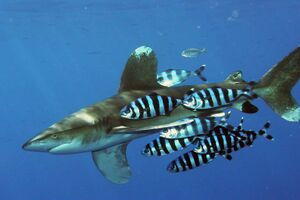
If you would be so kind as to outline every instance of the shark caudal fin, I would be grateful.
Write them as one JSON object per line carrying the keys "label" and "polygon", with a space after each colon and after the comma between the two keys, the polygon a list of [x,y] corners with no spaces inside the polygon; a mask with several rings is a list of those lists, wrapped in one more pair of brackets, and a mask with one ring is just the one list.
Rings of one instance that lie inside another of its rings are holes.
{"label": "shark caudal fin", "polygon": [[300,110],[299,106],[296,101],[291,94],[291,91],[293,87],[298,81],[300,77],[300,47],[298,47],[280,62],[274,66],[260,79],[258,83],[253,86],[253,92],[263,99],[274,111],[287,121],[296,122],[300,122]]}
{"label": "shark caudal fin", "polygon": [[110,181],[117,184],[123,184],[128,182],[132,174],[127,160],[126,153],[127,144],[119,144],[121,145],[114,146],[103,150],[95,151],[92,152],[92,156],[95,163],[99,171]]}
{"label": "shark caudal fin", "polygon": [[130,55],[124,70],[121,78],[121,82],[119,92],[130,90],[151,90],[155,89],[164,88],[162,85],[158,84],[157,79],[157,59],[153,50],[150,47],[142,46],[134,50],[134,52]]}

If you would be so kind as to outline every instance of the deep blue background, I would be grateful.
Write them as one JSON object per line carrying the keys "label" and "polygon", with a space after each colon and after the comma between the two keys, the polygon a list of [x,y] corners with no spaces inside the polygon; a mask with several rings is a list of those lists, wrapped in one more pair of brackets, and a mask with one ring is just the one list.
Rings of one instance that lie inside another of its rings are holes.
{"label": "deep blue background", "polygon": [[[248,148],[234,154],[232,162],[219,158],[210,164],[188,172],[179,174],[169,174],[164,167],[178,154],[162,158],[147,158],[140,155],[140,150],[152,137],[136,140],[129,145],[128,156],[134,175],[129,183],[124,185],[114,185],[107,181],[99,174],[88,153],[75,155],[61,156],[22,151],[21,145],[35,134],[69,114],[83,107],[104,99],[114,94],[118,88],[120,76],[129,54],[137,47],[145,44],[151,46],[157,54],[160,70],[171,68],[195,69],[202,63],[208,64],[205,73],[210,82],[221,81],[231,72],[239,69],[244,71],[246,80],[257,80],[272,66],[300,44],[300,2],[296,0],[257,0],[253,1],[177,0],[172,1],[160,0],[122,0],[116,1],[101,0],[0,0],[0,144],[0,200],[94,199],[238,199],[300,199],[300,174],[299,149],[300,141],[299,124],[286,122],[276,115],[260,99],[255,102],[261,109],[259,113],[246,117],[245,127],[255,129],[259,129],[267,119],[273,124],[270,133],[276,138],[273,143],[259,137],[253,148]],[[188,59],[179,56],[182,50],[191,47],[207,47],[208,53],[198,58]],[[243,114],[235,110],[230,121],[235,124]],[[300,85],[293,92],[300,101]],[[187,83],[198,83],[199,79],[193,78]]]}

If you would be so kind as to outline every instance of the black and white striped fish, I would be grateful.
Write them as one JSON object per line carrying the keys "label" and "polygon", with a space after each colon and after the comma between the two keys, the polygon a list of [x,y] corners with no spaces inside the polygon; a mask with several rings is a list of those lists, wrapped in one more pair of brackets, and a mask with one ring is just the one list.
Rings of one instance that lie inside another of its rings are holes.
{"label": "black and white striped fish", "polygon": [[186,97],[183,101],[183,106],[190,109],[195,110],[223,110],[228,107],[233,106],[242,102],[242,106],[241,110],[248,113],[253,113],[258,111],[258,108],[253,105],[248,101],[256,97],[256,95],[249,89],[242,89],[244,90],[236,89],[231,89],[219,87],[210,87],[212,88],[207,88],[196,91],[190,95]]}
{"label": "black and white striped fish", "polygon": [[[230,132],[238,137],[239,137],[241,131],[246,137],[246,139],[240,139],[236,144],[231,146],[231,147],[219,152],[218,151],[209,153],[199,153],[193,150],[180,156],[176,159],[171,162],[168,167],[168,171],[173,172],[180,172],[189,170],[210,162],[218,155],[221,155],[227,159],[230,160],[232,159],[231,154],[232,152],[237,151],[247,146],[251,146],[256,138],[257,138],[257,135],[261,135],[265,137],[270,140],[274,140],[272,136],[267,134],[267,130],[270,126],[270,125],[269,121],[263,126],[265,127],[257,132],[249,130],[249,131],[243,129],[235,129],[235,131],[239,130],[237,131],[239,132]],[[205,148],[209,150],[209,147]]]}
{"label": "black and white striped fish", "polygon": [[169,96],[165,96],[159,95],[156,93],[150,93],[152,94],[142,97],[141,97],[130,103],[130,104],[123,107],[120,112],[120,116],[123,118],[132,119],[144,119],[153,118],[159,116],[169,115],[177,106],[181,104],[181,100]]}
{"label": "black and white striped fish", "polygon": [[[155,139],[150,143],[147,144],[142,152],[143,155],[148,156],[161,156],[169,154],[183,149],[191,145],[195,142],[195,136],[191,136],[189,137],[180,138],[168,139],[163,137],[159,137]],[[225,121],[221,123],[227,126],[227,122]],[[221,118],[224,120],[226,120],[226,118]],[[229,112],[227,115],[228,115],[231,113]]]}
{"label": "black and white striped fish", "polygon": [[216,121],[214,117],[201,118],[196,117],[192,122],[185,124],[177,126],[162,129],[160,133],[160,137],[163,137],[169,139],[176,139],[200,135],[206,134],[211,130],[217,125],[225,125],[226,121],[229,117],[231,112],[228,112],[220,121]]}
{"label": "black and white striped fish", "polygon": [[221,126],[217,126],[210,132],[214,132],[209,134],[204,138],[199,138],[195,139],[195,143],[197,147],[193,150],[197,153],[217,153],[222,152],[237,145],[241,139],[233,134],[230,133],[227,128]]}
{"label": "black and white striped fish", "polygon": [[176,173],[185,171],[190,170],[208,163],[212,161],[216,156],[217,155],[213,153],[211,154],[199,154],[193,151],[190,151],[186,153],[174,160],[168,165],[167,170],[170,172]]}
{"label": "black and white striped fish", "polygon": [[207,80],[202,74],[205,68],[205,65],[202,65],[200,68],[194,71],[184,70],[169,69],[167,70],[157,74],[157,82],[161,85],[168,87],[172,87],[173,86],[181,83],[187,80],[189,77],[194,76],[198,76],[201,80],[206,82]]}
{"label": "black and white striped fish", "polygon": [[152,142],[147,144],[142,152],[143,155],[148,156],[160,156],[167,155],[174,152],[181,150],[192,144],[194,140],[194,137],[190,137],[178,139],[168,139],[160,137],[157,138],[152,141]]}
{"label": "black and white striped fish", "polygon": [[253,143],[257,136],[258,135],[264,136],[269,140],[273,140],[272,136],[267,134],[267,129],[270,128],[270,124],[271,123],[267,122],[262,129],[257,132],[250,130],[246,130],[242,129],[243,118],[238,128],[234,130],[229,130],[227,128],[220,126],[214,128],[206,138],[196,138],[194,143],[195,143],[197,147],[194,151],[197,153],[218,153],[221,155],[226,154],[230,152],[235,149],[238,149],[245,146],[245,144],[249,146]]}

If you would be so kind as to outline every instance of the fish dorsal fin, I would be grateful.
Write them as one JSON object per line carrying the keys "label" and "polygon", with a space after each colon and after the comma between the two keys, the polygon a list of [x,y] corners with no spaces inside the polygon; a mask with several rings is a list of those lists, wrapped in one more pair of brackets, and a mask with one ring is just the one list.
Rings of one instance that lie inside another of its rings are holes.
{"label": "fish dorsal fin", "polygon": [[127,160],[126,153],[127,144],[119,144],[121,145],[114,146],[103,150],[95,151],[92,152],[92,156],[95,163],[99,171],[110,181],[117,184],[122,184],[127,183],[130,178],[132,174]]}
{"label": "fish dorsal fin", "polygon": [[243,74],[242,71],[236,71],[232,73],[225,79],[225,81],[232,82],[244,82],[243,78]]}
{"label": "fish dorsal fin", "polygon": [[130,55],[124,70],[121,78],[121,82],[119,92],[130,90],[150,90],[162,88],[164,87],[157,83],[157,59],[155,53],[150,47],[142,46],[134,50],[134,52]]}

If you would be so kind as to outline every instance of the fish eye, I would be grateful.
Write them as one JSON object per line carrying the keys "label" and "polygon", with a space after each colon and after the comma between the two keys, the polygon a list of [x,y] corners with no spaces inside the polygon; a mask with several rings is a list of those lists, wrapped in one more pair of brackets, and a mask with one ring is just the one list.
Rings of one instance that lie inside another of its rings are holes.
{"label": "fish eye", "polygon": [[189,98],[187,101],[190,103],[192,103],[194,100],[194,98]]}
{"label": "fish eye", "polygon": [[125,115],[126,114],[130,114],[131,110],[131,108],[128,108],[124,110]]}

